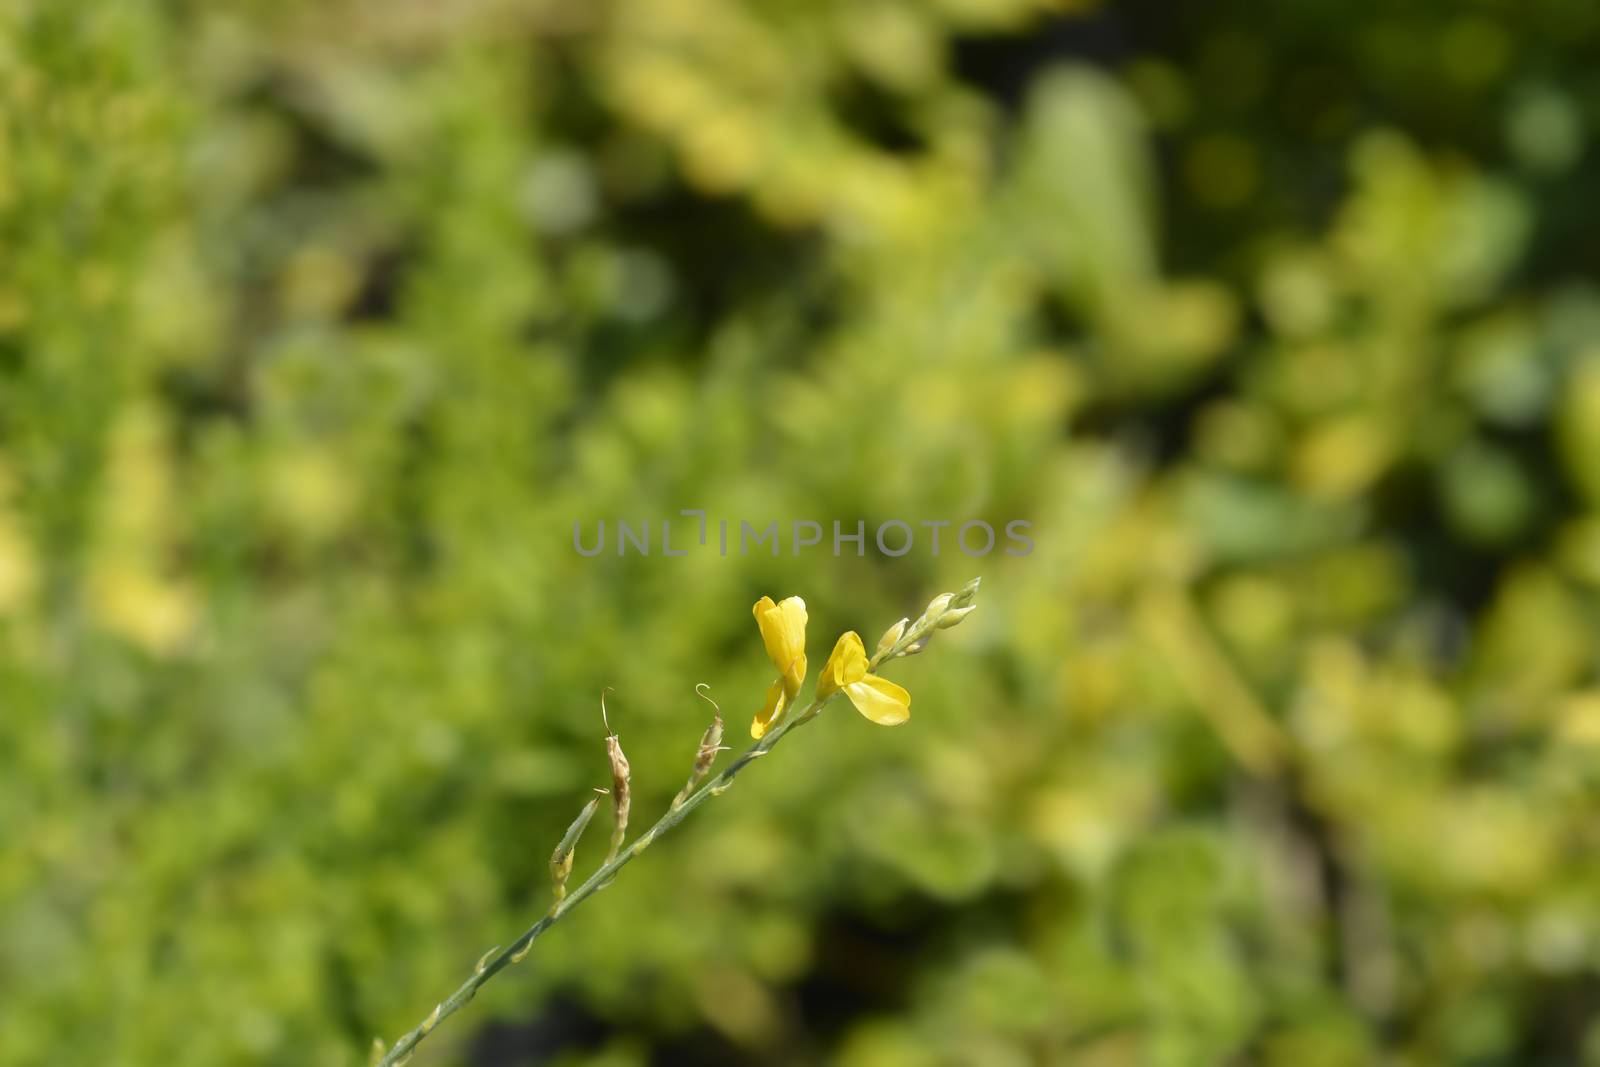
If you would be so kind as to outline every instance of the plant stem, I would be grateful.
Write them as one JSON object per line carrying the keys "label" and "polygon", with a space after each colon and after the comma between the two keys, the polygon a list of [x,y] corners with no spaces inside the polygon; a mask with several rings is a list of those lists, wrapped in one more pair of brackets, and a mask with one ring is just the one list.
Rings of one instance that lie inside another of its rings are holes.
{"label": "plant stem", "polygon": [[[786,719],[745,751],[706,784],[667,812],[635,841],[605,863],[510,945],[485,957],[471,975],[420,1024],[397,1040],[379,1062],[377,1067],[398,1067],[407,1060],[416,1046],[444,1020],[472,1000],[479,988],[507,966],[521,961],[534,941],[590,896],[609,884],[619,870],[653,843],[656,838],[675,827],[704,801],[725,791],[744,768],[768,752],[792,730],[816,717],[827,703],[837,696],[836,692],[821,700],[813,700],[804,710]],[[871,667],[892,658],[934,629],[933,620],[925,620],[926,624],[913,627],[890,649],[872,658]]]}
{"label": "plant stem", "polygon": [[778,726],[740,755],[720,773],[676,807],[668,810],[652,827],[595,872],[581,885],[510,945],[491,956],[421,1024],[401,1037],[382,1059],[378,1067],[397,1067],[441,1021],[468,1003],[482,985],[513,962],[518,961],[533,942],[591,895],[606,886],[621,868],[646,849],[658,837],[675,827],[691,812],[707,799],[723,792],[746,766],[769,751],[792,729],[816,715],[827,701],[814,701],[801,714]]}

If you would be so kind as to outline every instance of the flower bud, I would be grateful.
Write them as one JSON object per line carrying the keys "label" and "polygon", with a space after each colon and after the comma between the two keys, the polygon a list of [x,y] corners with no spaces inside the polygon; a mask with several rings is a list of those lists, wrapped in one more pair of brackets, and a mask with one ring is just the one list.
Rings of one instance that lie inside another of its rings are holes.
{"label": "flower bud", "polygon": [[981,584],[981,577],[975,577],[964,586],[955,596],[951,602],[951,607],[958,608],[970,607],[974,603]]}
{"label": "flower bud", "polygon": [[901,651],[895,658],[900,658],[912,656],[918,654],[924,650],[931,640],[933,635],[929,632]]}
{"label": "flower bud", "polygon": [[882,657],[901,639],[909,622],[909,618],[903,618],[886,630],[880,639],[875,650],[874,658]]}
{"label": "flower bud", "polygon": [[953,608],[940,617],[936,624],[936,629],[950,629],[957,625],[968,615],[975,610],[975,605],[966,607]]}

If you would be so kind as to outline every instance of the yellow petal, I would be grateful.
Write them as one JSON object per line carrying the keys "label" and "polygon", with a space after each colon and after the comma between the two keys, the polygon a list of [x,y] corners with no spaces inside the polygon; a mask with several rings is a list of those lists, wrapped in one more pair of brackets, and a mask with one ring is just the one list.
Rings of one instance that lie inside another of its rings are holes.
{"label": "yellow petal", "polygon": [[792,661],[782,677],[785,690],[786,701],[792,703],[796,697],[803,683],[807,670],[807,658],[803,652],[797,658]]}
{"label": "yellow petal", "polygon": [[784,677],[792,679],[791,693],[798,690],[806,672],[805,653],[805,631],[807,616],[804,602],[799,596],[790,597],[775,605],[770,597],[763,596],[753,607],[753,614],[758,624],[769,658]]}
{"label": "yellow petal", "polygon": [[862,715],[877,724],[890,726],[902,724],[909,719],[910,695],[905,689],[883,678],[873,675],[868,675],[845,687],[846,695]]}
{"label": "yellow petal", "polygon": [[765,706],[754,718],[751,727],[751,737],[758,740],[781,719],[787,700],[784,685],[784,680],[780,678],[772,683],[767,694]]}
{"label": "yellow petal", "polygon": [[840,637],[820,673],[817,694],[818,699],[825,699],[835,692],[861,680],[867,673],[867,661],[862,642],[858,634],[853,631],[848,631]]}

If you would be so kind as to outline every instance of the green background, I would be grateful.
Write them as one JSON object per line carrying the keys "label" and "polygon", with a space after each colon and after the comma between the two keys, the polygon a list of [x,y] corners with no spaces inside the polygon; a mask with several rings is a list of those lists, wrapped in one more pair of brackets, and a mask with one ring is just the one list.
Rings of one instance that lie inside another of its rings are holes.
{"label": "green background", "polygon": [[[739,740],[771,677],[749,609],[760,594],[807,598],[813,675],[840,630],[866,636],[982,573],[978,613],[887,674],[914,694],[910,725],[886,731],[837,704],[635,864],[422,1046],[421,1064],[1262,1065],[1600,1063],[1600,645],[1600,421],[1599,8],[1573,0],[1044,5],[1024,0],[329,0],[14,0],[0,5],[0,1064],[354,1065],[376,1033],[391,1040],[547,906],[547,855],[590,788],[607,780],[596,699],[603,686],[634,771],[636,827],[654,819],[683,781],[706,715],[691,688],[709,682]],[[765,553],[579,557],[572,522],[660,521],[689,506],[734,521],[1031,521],[1032,555]]]}

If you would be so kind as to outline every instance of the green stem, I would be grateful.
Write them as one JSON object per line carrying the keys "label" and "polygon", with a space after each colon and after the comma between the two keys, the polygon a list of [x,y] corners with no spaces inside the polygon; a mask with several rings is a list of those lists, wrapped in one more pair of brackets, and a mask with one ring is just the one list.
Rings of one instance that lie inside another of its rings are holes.
{"label": "green stem", "polygon": [[379,1067],[394,1067],[403,1062],[415,1048],[439,1023],[469,1002],[481,986],[506,967],[521,959],[530,945],[586,899],[607,885],[621,868],[646,849],[658,837],[675,827],[696,808],[712,796],[721,795],[746,766],[769,751],[791,730],[814,717],[828,701],[814,701],[801,714],[778,726],[744,752],[704,786],[666,813],[632,844],[598,869],[581,885],[510,945],[491,956],[421,1024],[401,1037],[380,1061]]}
{"label": "green stem", "polygon": [[[667,812],[632,844],[605,863],[510,945],[485,958],[470,976],[418,1026],[401,1037],[379,1062],[378,1067],[396,1067],[405,1061],[420,1042],[444,1020],[471,1001],[480,987],[508,966],[522,960],[532,943],[589,897],[610,883],[618,871],[659,837],[676,826],[704,801],[725,791],[744,768],[768,752],[792,730],[816,717],[825,705],[832,700],[836,692],[821,700],[813,700],[809,706],[768,732],[706,784]],[[933,629],[932,620],[907,632],[895,646],[871,660],[871,669],[892,658]]]}

